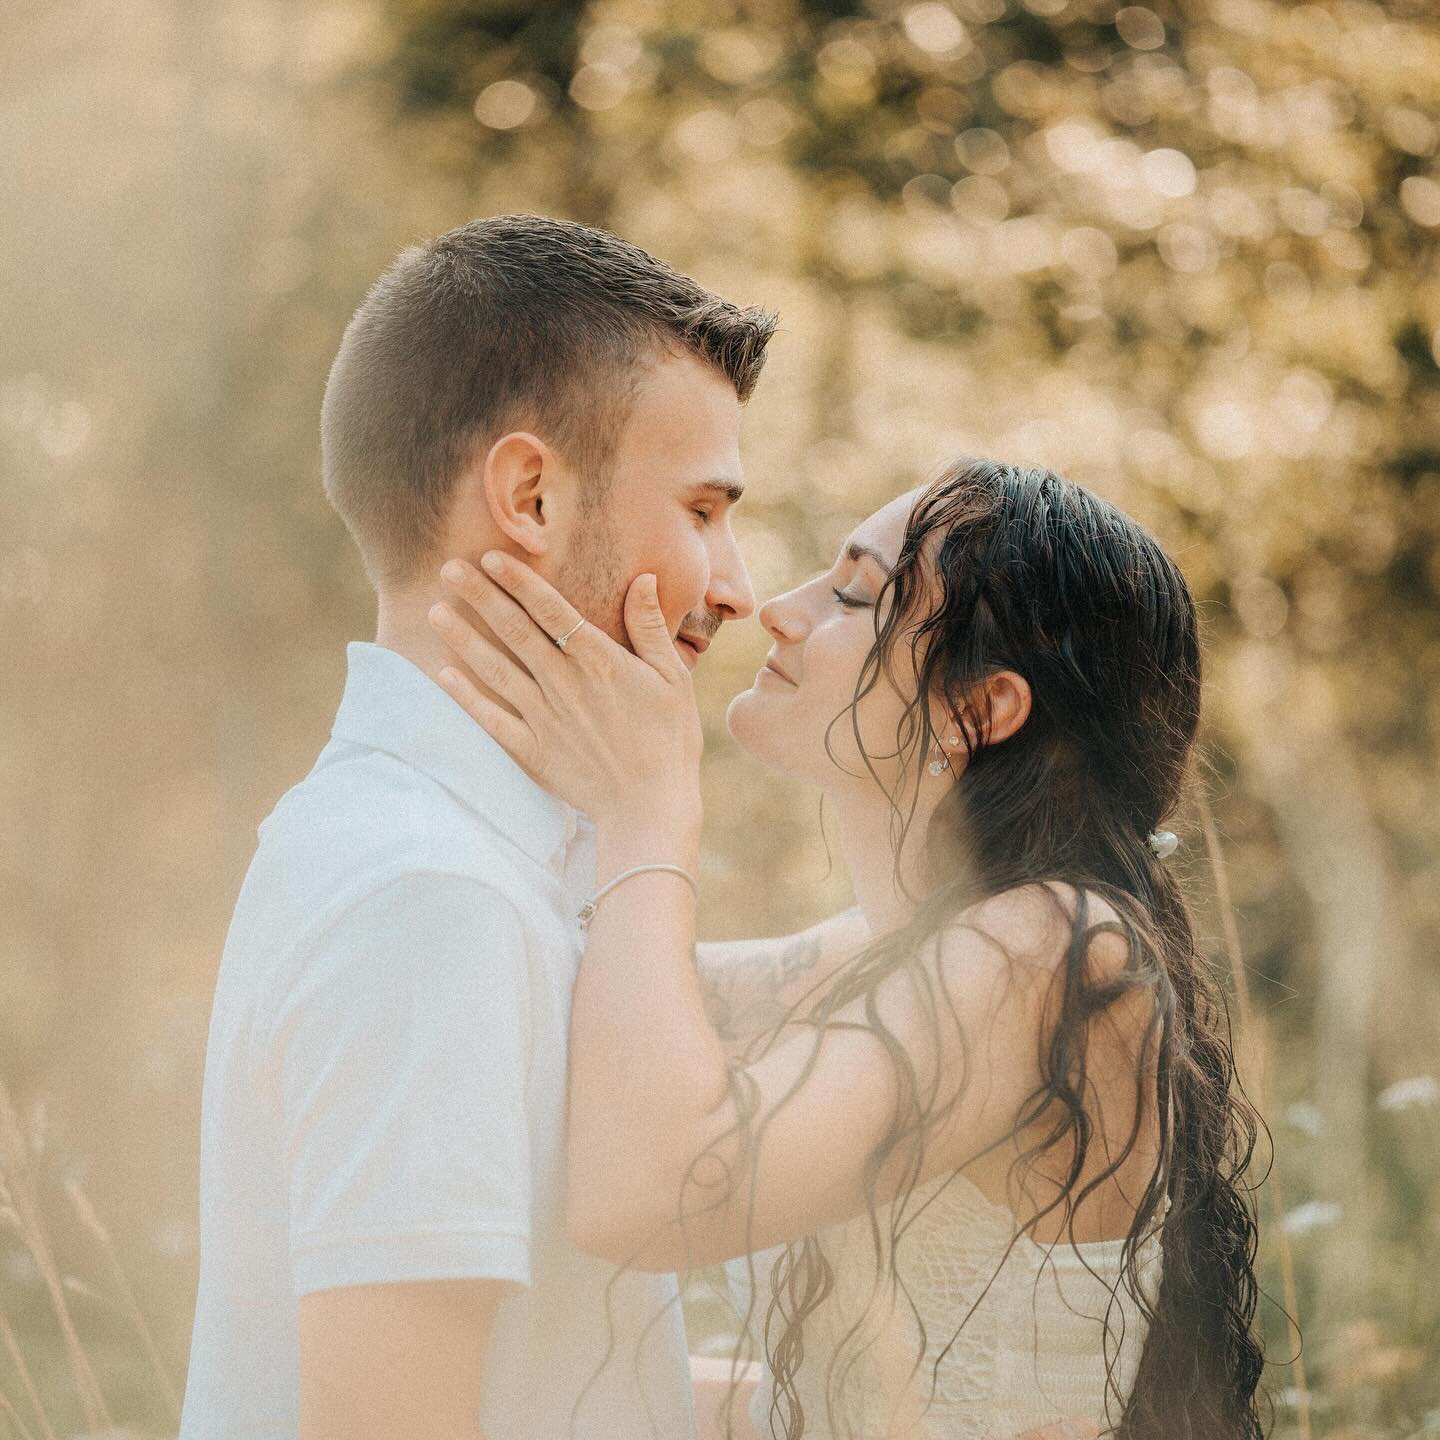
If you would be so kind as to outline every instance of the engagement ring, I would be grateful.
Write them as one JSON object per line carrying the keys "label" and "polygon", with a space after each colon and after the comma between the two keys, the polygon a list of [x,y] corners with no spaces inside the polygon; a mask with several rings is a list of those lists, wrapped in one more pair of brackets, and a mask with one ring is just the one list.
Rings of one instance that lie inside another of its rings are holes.
{"label": "engagement ring", "polygon": [[554,643],[560,650],[564,651],[570,638],[582,628],[587,622],[583,616],[570,631],[564,635],[554,639]]}

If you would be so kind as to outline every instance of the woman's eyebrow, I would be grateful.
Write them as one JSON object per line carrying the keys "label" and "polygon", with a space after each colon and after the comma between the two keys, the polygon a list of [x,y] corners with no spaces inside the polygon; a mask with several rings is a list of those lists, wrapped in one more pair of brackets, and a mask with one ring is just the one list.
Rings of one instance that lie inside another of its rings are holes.
{"label": "woman's eyebrow", "polygon": [[850,560],[857,562],[863,558],[871,560],[887,573],[892,567],[892,563],[876,549],[853,541],[847,548],[846,554]]}

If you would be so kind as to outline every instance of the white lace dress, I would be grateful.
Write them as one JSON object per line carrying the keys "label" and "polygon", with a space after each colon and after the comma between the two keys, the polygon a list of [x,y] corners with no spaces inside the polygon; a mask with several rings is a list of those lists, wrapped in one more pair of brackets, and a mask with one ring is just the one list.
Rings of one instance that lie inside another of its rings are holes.
{"label": "white lace dress", "polygon": [[[919,1186],[905,1208],[910,1223],[896,1250],[900,1285],[877,1286],[874,1241],[867,1216],[825,1232],[820,1239],[835,1275],[834,1289],[804,1323],[804,1355],[795,1383],[805,1413],[804,1440],[1006,1440],[1031,1428],[1068,1418],[1090,1418],[1105,1428],[1118,1422],[1133,1383],[1145,1335],[1145,1320],[1120,1279],[1121,1240],[1043,1247],[1022,1236],[1005,1256],[1015,1234],[1015,1217],[958,1175]],[[781,1250],[754,1256],[755,1304],[751,1310],[750,1267],[743,1258],[726,1266],[730,1287],[760,1355],[774,1263]],[[777,1414],[772,1431],[772,1379],[768,1366],[750,1411],[758,1438],[782,1434]],[[1159,1235],[1152,1233],[1137,1254],[1142,1291],[1153,1304],[1160,1280]]]}

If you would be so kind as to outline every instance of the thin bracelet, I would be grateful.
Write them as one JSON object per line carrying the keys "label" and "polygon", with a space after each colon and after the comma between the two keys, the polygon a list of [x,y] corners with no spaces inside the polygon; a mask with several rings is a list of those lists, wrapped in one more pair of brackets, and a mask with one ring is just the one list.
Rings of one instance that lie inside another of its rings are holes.
{"label": "thin bracelet", "polygon": [[698,883],[688,871],[676,865],[665,863],[651,863],[637,866],[623,872],[601,887],[580,909],[577,916],[582,930],[587,929],[597,910],[600,901],[611,891],[630,878],[647,872],[663,872],[676,874],[687,882],[698,900]]}

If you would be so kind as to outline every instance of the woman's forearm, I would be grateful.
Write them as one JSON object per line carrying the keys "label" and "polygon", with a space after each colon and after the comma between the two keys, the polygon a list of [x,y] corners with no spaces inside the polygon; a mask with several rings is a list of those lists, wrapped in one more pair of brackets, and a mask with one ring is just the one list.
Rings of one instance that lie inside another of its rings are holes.
{"label": "woman's forearm", "polygon": [[[729,1103],[725,1049],[707,1013],[695,962],[695,897],[683,878],[667,872],[649,872],[632,877],[605,896],[589,925],[586,951],[574,992],[570,1037],[569,1223],[572,1236],[584,1249],[607,1255],[626,1252],[635,1240],[672,1223],[679,1213],[686,1170],[701,1152],[717,1111]],[[657,862],[678,865],[694,874],[699,857],[699,801],[650,806],[643,816],[597,822],[597,879],[601,885],[635,866]]]}
{"label": "woman's forearm", "polygon": [[839,913],[805,930],[787,936],[700,943],[697,947],[697,960],[707,1011],[729,1054],[742,1053],[751,1041],[781,1025],[872,937],[861,910],[857,907]]}

